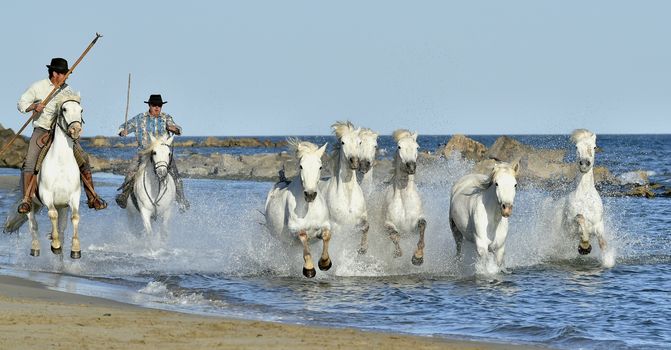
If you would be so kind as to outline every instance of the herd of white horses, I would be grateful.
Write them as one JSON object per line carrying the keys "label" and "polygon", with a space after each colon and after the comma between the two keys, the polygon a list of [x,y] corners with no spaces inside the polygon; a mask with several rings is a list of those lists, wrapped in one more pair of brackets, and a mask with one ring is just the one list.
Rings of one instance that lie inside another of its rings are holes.
{"label": "herd of white horses", "polygon": [[[303,248],[303,276],[314,277],[316,272],[310,249],[310,240],[320,239],[324,245],[317,264],[320,270],[329,270],[333,265],[328,251],[331,237],[352,229],[360,238],[358,254],[365,255],[368,249],[368,234],[370,227],[367,204],[375,187],[372,171],[377,153],[377,133],[365,128],[357,128],[350,122],[337,122],[331,126],[337,140],[330,155],[326,155],[327,143],[321,146],[291,138],[288,143],[296,157],[297,175],[293,179],[280,181],[270,189],[265,204],[266,226],[270,233],[284,241],[301,244]],[[52,252],[59,255],[62,250],[61,236],[66,228],[69,207],[73,231],[70,256],[74,259],[82,257],[78,233],[80,196],[81,192],[79,172],[73,153],[73,143],[80,137],[83,122],[79,96],[72,94],[62,94],[57,102],[59,113],[54,131],[53,142],[45,157],[38,175],[38,186],[31,210],[27,215],[11,214],[5,223],[4,232],[15,232],[27,220],[32,237],[30,254],[37,257],[40,253],[36,215],[42,207],[46,207],[52,228],[49,238]],[[519,165],[497,162],[488,174],[467,174],[452,186],[449,210],[449,221],[458,256],[462,255],[463,239],[472,243],[479,258],[484,259],[492,253],[499,268],[503,266],[509,218],[513,211]],[[384,191],[382,203],[382,227],[393,244],[393,257],[402,257],[400,241],[402,237],[414,234],[419,238],[411,259],[412,264],[421,265],[424,261],[425,231],[427,224],[421,197],[415,182],[419,146],[416,133],[401,129],[393,132],[393,138],[397,145],[393,160],[393,174]],[[595,160],[596,134],[584,129],[573,131],[571,138],[576,147],[578,168],[575,188],[563,199],[559,231],[566,237],[579,240],[578,253],[584,255],[591,253],[590,237],[596,236],[603,256],[607,244],[604,236],[603,203],[594,185],[593,169]],[[146,234],[153,235],[152,220],[159,220],[161,234],[165,236],[175,197],[174,181],[167,170],[172,158],[172,135],[155,139],[140,155],[141,165],[136,175],[132,201],[126,208],[130,217],[140,217]],[[324,157],[331,168],[331,177],[322,178]]]}
{"label": "herd of white horses", "polygon": [[[272,234],[287,241],[300,242],[303,248],[303,275],[310,278],[317,275],[310,248],[310,239],[322,239],[323,247],[317,266],[324,271],[332,267],[329,251],[329,242],[333,235],[343,234],[345,230],[352,230],[361,238],[358,254],[366,254],[368,247],[368,232],[370,228],[367,205],[373,186],[372,168],[377,150],[377,134],[369,129],[355,127],[351,122],[336,122],[332,127],[337,140],[333,153],[329,158],[332,167],[332,177],[322,178],[322,161],[327,145],[319,146],[309,142],[291,139],[289,143],[296,156],[297,174],[291,181],[277,182],[268,193],[265,205],[266,226]],[[456,246],[457,255],[461,258],[464,239],[472,243],[479,258],[484,260],[491,252],[499,269],[503,267],[506,238],[508,233],[508,219],[513,211],[519,165],[497,162],[488,174],[468,174],[459,179],[452,187],[449,211],[449,222]],[[399,243],[402,237],[414,234],[418,237],[417,247],[411,258],[412,265],[421,265],[424,260],[424,237],[427,221],[415,180],[418,152],[417,134],[401,128],[392,134],[397,145],[393,161],[393,174],[384,191],[382,205],[383,229],[393,244],[393,257],[399,257],[403,254]],[[596,135],[588,130],[580,129],[573,132],[571,139],[576,146],[578,169],[575,188],[562,201],[560,233],[579,239],[578,254],[585,255],[591,252],[590,237],[596,236],[602,253],[606,251],[606,242],[604,238],[603,203],[594,185],[593,167],[595,159]]]}

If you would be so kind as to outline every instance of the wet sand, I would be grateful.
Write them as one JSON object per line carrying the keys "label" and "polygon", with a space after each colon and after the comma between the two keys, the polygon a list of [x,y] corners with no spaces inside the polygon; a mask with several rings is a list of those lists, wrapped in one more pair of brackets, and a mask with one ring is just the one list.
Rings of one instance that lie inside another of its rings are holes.
{"label": "wet sand", "polygon": [[449,340],[440,338],[421,337],[362,331],[350,329],[332,329],[266,322],[238,320],[194,315],[144,308],[103,299],[50,290],[39,283],[15,277],[0,275],[0,349],[7,349],[187,349],[347,349],[534,349],[525,346]]}

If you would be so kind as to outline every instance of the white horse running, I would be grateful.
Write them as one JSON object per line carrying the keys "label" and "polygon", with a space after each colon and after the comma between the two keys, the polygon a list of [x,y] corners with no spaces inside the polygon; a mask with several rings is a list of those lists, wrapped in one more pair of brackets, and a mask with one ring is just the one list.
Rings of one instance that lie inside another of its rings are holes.
{"label": "white horse running", "polygon": [[591,251],[590,237],[593,233],[597,238],[602,254],[606,251],[607,243],[604,237],[603,204],[600,196],[595,188],[593,170],[595,158],[596,140],[596,134],[584,129],[579,129],[572,132],[571,141],[576,144],[578,170],[576,177],[576,189],[564,198],[562,212],[562,230],[572,238],[578,237],[580,241],[578,247],[579,254],[587,256]]}
{"label": "white horse running", "polygon": [[392,134],[398,146],[393,161],[394,174],[392,178],[391,185],[386,191],[383,208],[385,217],[384,225],[389,234],[391,239],[395,246],[394,256],[399,257],[403,255],[399,244],[400,233],[413,232],[419,232],[419,239],[416,250],[411,260],[414,265],[421,265],[423,261],[424,237],[426,222],[420,197],[414,179],[416,169],[418,152],[417,133],[411,133],[407,130],[399,129]]}
{"label": "white horse running", "polygon": [[480,258],[486,257],[488,251],[494,252],[497,265],[501,267],[503,263],[505,248],[505,242],[508,231],[508,218],[512,213],[517,184],[516,177],[519,166],[518,162],[513,166],[506,163],[494,164],[494,167],[489,175],[477,174],[469,174],[462,177],[452,187],[449,216],[450,225],[456,245],[457,255],[462,256],[462,243],[464,238],[475,244],[477,252]]}
{"label": "white horse running", "polygon": [[359,254],[365,254],[368,244],[367,235],[369,228],[366,205],[361,188],[356,178],[356,172],[359,166],[360,142],[359,133],[350,122],[337,122],[331,126],[338,140],[332,159],[334,164],[333,176],[326,180],[320,181],[319,187],[324,194],[327,202],[332,223],[336,224],[336,230],[341,227],[354,225],[361,236],[361,244],[358,250]]}
{"label": "white horse running", "polygon": [[298,174],[287,186],[286,182],[278,182],[268,193],[265,205],[265,211],[266,225],[271,233],[280,238],[293,241],[298,238],[303,246],[303,275],[309,278],[315,277],[316,273],[309,247],[309,240],[316,237],[322,239],[323,243],[322,255],[318,263],[319,268],[324,271],[330,269],[332,265],[328,252],[328,246],[331,236],[331,229],[326,201],[318,189],[322,164],[321,158],[327,148],[325,143],[321,148],[309,142],[301,142],[295,139],[289,139],[289,146],[294,149],[299,169]]}
{"label": "white horse running", "polygon": [[132,203],[126,207],[130,222],[134,222],[136,216],[140,215],[146,236],[153,236],[152,220],[160,219],[159,231],[163,239],[167,238],[167,233],[169,221],[172,215],[172,211],[176,193],[175,186],[172,176],[168,171],[171,161],[173,161],[171,145],[173,141],[173,136],[164,135],[159,138],[155,138],[150,134],[151,144],[145,149],[140,152],[140,164],[135,175],[133,190],[130,196]]}
{"label": "white horse running", "polygon": [[378,147],[378,134],[367,128],[361,128],[359,132],[360,142],[360,146],[359,165],[357,173],[357,177],[363,192],[366,197],[370,196],[374,190],[373,179],[373,170]]}
{"label": "white horse running", "polygon": [[56,102],[58,113],[52,143],[46,154],[37,177],[37,190],[32,199],[31,211],[27,215],[32,238],[30,256],[40,256],[40,246],[36,216],[42,205],[47,207],[52,229],[50,234],[51,244],[51,251],[55,254],[62,254],[61,236],[67,227],[68,206],[72,212],[70,218],[73,228],[73,232],[70,255],[72,259],[81,259],[81,249],[78,233],[79,217],[79,205],[81,192],[80,173],[73,151],[73,144],[81,135],[83,121],[80,95],[70,92],[64,92],[56,96]]}

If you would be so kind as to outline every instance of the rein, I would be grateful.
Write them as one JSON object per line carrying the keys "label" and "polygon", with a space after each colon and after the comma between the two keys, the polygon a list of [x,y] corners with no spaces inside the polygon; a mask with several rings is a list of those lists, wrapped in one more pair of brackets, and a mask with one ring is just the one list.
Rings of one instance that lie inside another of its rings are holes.
{"label": "rein", "polygon": [[[167,192],[167,174],[164,180],[159,179],[158,184],[158,191],[157,198],[153,199],[149,193],[147,186],[146,177],[147,171],[145,166],[145,170],[143,174],[143,188],[145,193],[147,197],[150,201],[154,208],[155,213],[160,202]],[[167,171],[169,165],[172,161],[172,146],[165,144],[161,144],[171,148],[170,158],[169,161],[162,161],[155,163],[152,157],[150,157],[151,162],[154,166],[154,172],[158,178],[157,170],[162,167],[165,167]],[[165,182],[166,186],[162,186]],[[161,191],[163,187],[163,193]]]}
{"label": "rein", "polygon": [[[70,139],[74,140],[74,139],[70,134],[68,130],[69,130],[71,125],[75,123],[81,123],[83,126],[84,122],[83,118],[82,116],[81,120],[76,120],[69,123],[65,120],[65,117],[63,111],[63,105],[68,102],[74,102],[78,104],[80,104],[80,102],[76,100],[72,99],[71,99],[64,101],[61,103],[61,107],[59,111],[59,115],[58,115],[56,124]],[[64,126],[63,125],[64,123],[68,123]]]}

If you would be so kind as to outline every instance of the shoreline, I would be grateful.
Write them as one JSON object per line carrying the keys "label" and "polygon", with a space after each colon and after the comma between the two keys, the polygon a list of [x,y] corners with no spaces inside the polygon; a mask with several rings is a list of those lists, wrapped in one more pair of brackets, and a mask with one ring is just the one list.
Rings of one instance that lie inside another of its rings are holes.
{"label": "shoreline", "polygon": [[5,275],[0,268],[0,309],[4,310],[0,317],[0,348],[23,349],[42,348],[65,349],[74,347],[88,349],[185,349],[305,349],[328,348],[363,349],[377,348],[404,349],[542,349],[534,346],[514,344],[504,344],[366,331],[347,328],[331,328],[246,320],[189,314],[142,307],[101,298],[51,290],[41,283],[18,277]]}

